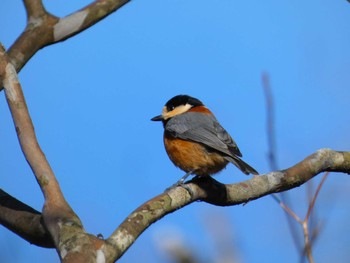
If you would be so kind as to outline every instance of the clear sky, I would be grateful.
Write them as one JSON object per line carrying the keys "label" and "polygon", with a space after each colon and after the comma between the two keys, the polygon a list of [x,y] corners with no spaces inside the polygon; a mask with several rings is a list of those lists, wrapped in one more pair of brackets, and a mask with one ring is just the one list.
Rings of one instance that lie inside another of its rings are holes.
{"label": "clear sky", "polygon": [[[261,173],[269,172],[267,157],[266,109],[261,77],[263,71],[269,74],[276,104],[276,135],[279,167],[287,168],[317,150],[324,147],[340,150],[350,150],[350,116],[348,112],[350,97],[350,5],[346,0],[300,1],[234,1],[230,0],[212,1],[205,0],[183,1],[158,0],[140,1],[135,0],[88,30],[64,42],[43,49],[32,58],[19,75],[39,141],[58,179],[66,197],[83,222],[88,232],[107,236],[136,208],[178,180],[184,174],[170,162],[163,148],[161,123],[151,123],[150,118],[159,114],[165,102],[176,94],[189,94],[202,100],[212,111],[236,141],[246,161]],[[232,233],[231,238],[242,262],[298,262],[299,256],[293,244],[283,212],[269,196],[242,206],[220,208],[204,203],[194,203],[164,218],[149,228],[124,255],[121,262],[170,262],[160,248],[173,237],[191,250],[205,262],[213,262],[222,248],[211,238],[227,223],[224,233]],[[317,213],[322,229],[314,250],[316,262],[342,262],[350,256],[348,248],[350,227],[348,206],[350,181],[344,174],[331,174],[320,194],[317,204]],[[22,201],[39,210],[43,207],[43,198],[30,169],[21,153],[3,91],[0,95],[0,187]],[[59,262],[56,252],[31,245],[2,227],[0,231],[1,262]],[[0,41],[8,48],[25,27],[25,12],[21,1],[1,0]],[[60,1],[46,0],[45,5],[50,12],[59,16],[64,16],[86,5],[89,1]],[[248,179],[232,165],[214,178],[226,184]],[[305,210],[305,186],[289,192],[295,209],[301,217]],[[315,186],[321,176],[313,180]]]}

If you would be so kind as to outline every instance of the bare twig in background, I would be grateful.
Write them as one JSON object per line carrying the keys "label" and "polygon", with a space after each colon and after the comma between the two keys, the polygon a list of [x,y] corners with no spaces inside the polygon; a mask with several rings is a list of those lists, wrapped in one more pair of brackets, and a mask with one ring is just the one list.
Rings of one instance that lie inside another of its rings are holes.
{"label": "bare twig in background", "polygon": [[[288,215],[301,225],[303,231],[304,237],[304,250],[301,256],[303,257],[306,256],[309,262],[313,263],[314,261],[312,254],[312,245],[319,230],[318,228],[310,228],[309,225],[310,221],[309,220],[312,212],[313,212],[316,200],[321,189],[325,181],[329,174],[329,172],[326,172],[323,176],[321,181],[318,186],[315,193],[314,194],[312,200],[310,201],[306,215],[304,219],[302,219],[293,212],[289,207],[285,205],[282,201],[275,198],[275,199]],[[310,236],[310,229],[312,230],[311,237]]]}
{"label": "bare twig in background", "polygon": [[[277,162],[276,132],[275,131],[275,104],[272,90],[268,73],[264,72],[262,75],[262,85],[264,90],[266,102],[267,118],[266,124],[267,130],[268,152],[268,158],[270,170],[274,171],[279,169]],[[286,213],[286,219],[291,236],[295,246],[298,252],[302,251],[302,244],[299,238],[297,229],[295,224],[291,217]],[[288,193],[280,193],[278,198],[276,195],[270,195],[276,200],[281,199],[285,207],[290,204],[289,200]],[[291,211],[291,209],[287,208]]]}
{"label": "bare twig in background", "polygon": [[310,217],[312,212],[315,205],[316,200],[321,189],[323,185],[329,174],[329,172],[326,172],[322,178],[322,179],[317,188],[315,194],[314,194],[312,199],[309,205],[306,217],[305,219],[308,220]]}
{"label": "bare twig in background", "polygon": [[[307,183],[307,192],[306,190],[309,205],[306,217],[302,220],[289,206],[288,197],[287,193],[280,193],[281,201],[275,194],[271,195],[280,205],[286,212],[288,225],[295,245],[303,258],[305,255],[310,263],[314,262],[312,255],[312,245],[316,238],[319,231],[318,227],[311,216],[312,211],[314,213],[315,202],[319,192],[328,174],[327,172],[316,189],[315,195],[313,194],[311,181]],[[268,156],[271,170],[277,170],[278,168],[276,157],[275,129],[274,108],[273,93],[272,92],[269,77],[267,73],[263,73],[262,78],[263,87],[265,92],[267,113],[267,131],[269,151]],[[297,229],[293,223],[292,219],[301,225],[304,237],[304,245],[302,246],[297,235]],[[311,240],[310,236],[310,232],[314,233]]]}
{"label": "bare twig in background", "polygon": [[276,145],[275,122],[275,106],[274,102],[273,95],[270,83],[270,78],[268,74],[263,72],[262,77],[262,84],[264,89],[266,102],[267,116],[266,126],[267,128],[268,153],[268,157],[270,169],[273,171],[278,170],[278,167],[276,157]]}
{"label": "bare twig in background", "polygon": [[[323,185],[329,174],[329,172],[326,172],[323,176],[316,190],[316,191],[311,200],[308,207],[307,213],[304,220],[303,221],[303,228],[305,239],[305,249],[304,253],[305,253],[310,263],[314,262],[312,254],[312,245],[315,240],[316,240],[317,234],[315,234],[320,232],[319,227],[320,226],[316,226],[310,227],[310,219],[311,215],[315,209],[314,210],[316,200],[321,189]],[[311,235],[310,237],[310,233],[311,231]]]}

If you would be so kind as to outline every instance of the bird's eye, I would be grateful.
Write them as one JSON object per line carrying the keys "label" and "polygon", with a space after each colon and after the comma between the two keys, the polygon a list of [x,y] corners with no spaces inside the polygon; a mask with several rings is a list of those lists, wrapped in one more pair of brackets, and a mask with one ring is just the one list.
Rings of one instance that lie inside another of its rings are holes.
{"label": "bird's eye", "polygon": [[170,111],[174,110],[175,107],[173,106],[169,106],[168,109],[168,111]]}

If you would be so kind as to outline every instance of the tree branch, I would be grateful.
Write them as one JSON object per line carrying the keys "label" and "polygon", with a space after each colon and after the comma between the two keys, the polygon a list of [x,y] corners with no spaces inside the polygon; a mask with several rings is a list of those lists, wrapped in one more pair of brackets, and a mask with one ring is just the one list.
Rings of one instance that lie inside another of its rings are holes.
{"label": "tree branch", "polygon": [[[96,255],[95,246],[96,238],[85,233],[82,224],[77,216],[66,201],[60,189],[59,185],[49,164],[37,141],[34,129],[20,84],[17,78],[17,74],[2,46],[0,44],[0,83],[4,86],[6,98],[11,112],[20,145],[23,153],[34,174],[41,189],[45,197],[45,201],[42,213],[43,222],[50,235],[61,258],[66,262],[76,262],[76,256],[80,256],[82,261]],[[77,246],[83,245],[87,249],[83,251],[82,255],[75,250]],[[75,240],[79,237],[78,241]]]}
{"label": "tree branch", "polygon": [[38,18],[46,14],[46,11],[41,0],[23,0],[25,7],[25,8],[27,15],[27,24],[32,19]]}
{"label": "tree branch", "polygon": [[0,224],[7,228],[16,234],[29,242],[38,246],[49,248],[54,248],[54,244],[49,233],[47,231],[43,223],[41,213],[21,202],[4,191],[0,189]]}
{"label": "tree branch", "polygon": [[0,70],[0,75],[5,91],[6,97],[13,119],[17,135],[22,151],[38,182],[44,195],[46,202],[50,202],[63,207],[68,206],[63,196],[53,172],[46,158],[39,145],[35,134],[34,129],[20,84],[17,77],[17,74],[12,64],[8,62],[8,58],[3,48],[0,52],[0,58],[2,62]]}
{"label": "tree branch", "polygon": [[[59,18],[47,12],[44,7],[41,0],[23,0],[24,2],[27,14],[27,24],[24,31],[10,48],[8,51],[8,55],[17,72],[19,72],[23,67],[38,50],[47,46],[67,39],[81,32],[95,24],[121,7],[131,0],[97,0],[94,2],[78,11],[63,18]],[[3,89],[0,86],[0,91]]]}
{"label": "tree branch", "polygon": [[65,40],[81,32],[90,27],[112,13],[130,1],[131,0],[98,0],[72,14],[60,19],[53,29],[54,37],[54,43]]}
{"label": "tree branch", "polygon": [[218,182],[211,177],[195,178],[181,187],[173,188],[143,204],[127,217],[124,221],[113,233],[106,241],[114,247],[114,251],[108,251],[113,254],[114,260],[118,259],[130,247],[140,234],[152,224],[166,215],[175,211],[195,201],[203,201],[214,205],[223,206],[229,206],[243,204],[267,195],[273,193],[285,191],[299,186],[306,182],[318,174],[325,171],[330,171],[350,173],[350,152],[338,152],[327,149],[321,149],[294,166],[288,169],[269,173],[265,175],[255,177],[249,180],[240,183],[225,185]]}

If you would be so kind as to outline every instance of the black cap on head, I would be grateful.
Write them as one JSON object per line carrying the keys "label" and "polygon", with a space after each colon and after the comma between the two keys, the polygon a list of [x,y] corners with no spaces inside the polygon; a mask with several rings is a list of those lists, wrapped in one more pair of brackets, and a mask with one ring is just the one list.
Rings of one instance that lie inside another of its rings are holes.
{"label": "black cap on head", "polygon": [[170,111],[179,106],[189,104],[193,106],[194,107],[199,106],[203,106],[203,103],[199,100],[190,96],[186,95],[177,95],[168,101],[165,105],[166,106],[168,111]]}

